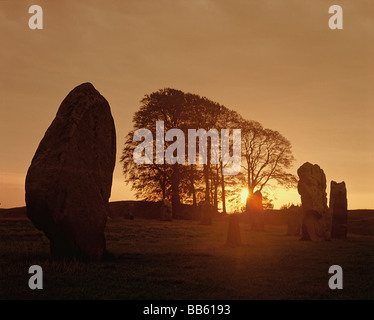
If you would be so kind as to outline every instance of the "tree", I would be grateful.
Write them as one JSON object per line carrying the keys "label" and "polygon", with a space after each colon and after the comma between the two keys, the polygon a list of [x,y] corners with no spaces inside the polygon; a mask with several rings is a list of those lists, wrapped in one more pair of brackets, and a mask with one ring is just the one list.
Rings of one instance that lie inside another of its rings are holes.
{"label": "tree", "polygon": [[[242,182],[243,178],[241,172],[237,175],[231,175],[227,176],[223,175],[223,169],[226,165],[222,163],[222,159],[220,156],[219,170],[217,173],[217,183],[220,184],[221,190],[222,211],[225,215],[227,213],[226,204],[227,195],[235,197],[241,193],[242,186]],[[227,128],[236,129],[240,129],[242,118],[237,112],[224,107],[222,109],[217,122],[217,127],[219,130]],[[227,193],[227,185],[229,185],[230,189]],[[230,154],[232,151],[232,146],[230,149]]]}
{"label": "tree", "polygon": [[[133,119],[134,129],[127,135],[121,160],[126,183],[132,183],[132,188],[136,193],[136,197],[148,200],[159,200],[163,198],[171,199],[173,210],[173,215],[176,216],[181,202],[181,195],[185,202],[189,202],[188,197],[192,196],[192,203],[196,206],[201,197],[201,179],[205,180],[205,199],[210,200],[210,184],[212,176],[210,166],[210,141],[208,138],[208,164],[200,165],[193,165],[185,164],[176,163],[171,165],[167,163],[161,164],[156,163],[156,153],[153,152],[152,164],[137,165],[133,160],[133,151],[138,143],[133,140],[134,132],[139,129],[149,129],[155,138],[156,134],[156,121],[164,121],[164,134],[171,129],[178,128],[188,137],[188,130],[193,128],[209,130],[214,127],[223,106],[208,99],[195,94],[185,93],[179,90],[165,88],[145,96],[141,101],[140,109],[135,114]],[[163,151],[175,141],[164,141]],[[152,141],[152,150],[156,149],[156,144]],[[186,149],[189,147],[186,139]]]}
{"label": "tree", "polygon": [[[246,120],[241,120],[242,136],[242,164],[246,177],[249,198],[253,195],[254,191],[262,191],[265,186],[271,181],[275,181],[279,184],[287,188],[295,186],[297,180],[293,174],[287,172],[286,170],[291,168],[292,164],[295,160],[292,154],[291,143],[278,132],[270,129],[265,129],[259,122]],[[247,211],[248,209],[248,200],[247,202]]]}
{"label": "tree", "polygon": [[[186,94],[186,99],[189,110],[190,116],[186,119],[186,123],[189,128],[203,129],[207,132],[212,129],[217,129],[217,122],[225,107],[204,97],[192,94]],[[207,139],[207,163],[203,165],[203,174],[205,185],[205,202],[211,203],[212,197],[211,180],[215,178],[212,172],[211,158],[212,156],[211,152],[212,150],[212,141],[209,136]]]}
{"label": "tree", "polygon": [[132,190],[135,191],[135,195],[137,199],[141,198],[147,201],[158,201],[158,200],[170,198],[170,181],[171,171],[170,167],[166,165],[146,164],[141,165],[137,164],[133,161],[133,151],[137,144],[137,142],[133,140],[134,130],[131,130],[126,137],[123,152],[120,161],[122,162],[123,170],[125,177],[125,181],[127,184],[132,183]]}
{"label": "tree", "polygon": [[[166,164],[156,164],[156,154],[153,152],[152,164],[145,164],[139,165],[135,164],[132,157],[134,149],[136,145],[133,140],[133,134],[135,130],[144,128],[150,130],[155,138],[156,134],[156,121],[164,121],[164,134],[168,129],[175,128],[183,129],[184,120],[187,116],[187,111],[185,97],[183,91],[167,88],[145,96],[141,101],[140,109],[135,114],[133,120],[134,126],[134,130],[127,136],[123,153],[121,160],[123,167],[126,183],[133,182],[132,189],[136,191],[136,196],[146,198],[144,199],[159,198],[162,193],[162,198],[169,198],[171,193],[171,198],[173,209],[173,215],[176,216],[180,203],[179,187],[181,178],[180,171],[180,164],[176,163],[172,165]],[[165,142],[164,149],[173,142]],[[156,147],[152,140],[152,150]],[[150,195],[153,193],[157,194],[154,196]]]}

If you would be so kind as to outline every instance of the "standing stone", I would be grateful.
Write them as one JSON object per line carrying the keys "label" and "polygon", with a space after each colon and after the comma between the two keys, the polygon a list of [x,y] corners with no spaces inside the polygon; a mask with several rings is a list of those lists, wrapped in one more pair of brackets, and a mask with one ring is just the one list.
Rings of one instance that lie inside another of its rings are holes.
{"label": "standing stone", "polygon": [[229,222],[227,240],[226,245],[233,247],[238,246],[242,244],[240,231],[239,220],[239,216],[234,214],[229,216]]}
{"label": "standing stone", "polygon": [[214,210],[212,205],[207,201],[203,200],[205,201],[200,202],[199,205],[200,223],[202,225],[212,225],[213,210]]}
{"label": "standing stone", "polygon": [[107,218],[108,202],[111,193],[112,177],[115,164],[116,148],[116,141],[115,128],[109,105],[105,98],[89,83],[84,83],[72,90],[61,104],[55,118],[42,139],[29,167],[26,179],[26,195],[27,215],[36,227],[44,232],[50,241],[51,254],[55,258],[77,258],[87,260],[100,260],[105,252],[106,244],[104,233]]}
{"label": "standing stone", "polygon": [[136,203],[133,202],[129,203],[127,214],[126,213],[125,217],[130,220],[134,220],[135,212],[135,204]]}
{"label": "standing stone", "polygon": [[330,196],[330,200],[329,204],[330,212],[332,215],[332,219],[331,238],[347,238],[347,193],[346,189],[345,182],[338,183],[334,181],[331,181]]}
{"label": "standing stone", "polygon": [[262,199],[262,195],[260,191],[256,191],[250,199],[249,202],[249,214],[251,225],[251,229],[257,231],[264,231],[264,217]]}
{"label": "standing stone", "polygon": [[287,210],[287,220],[288,228],[287,235],[294,236],[299,236],[301,235],[302,223],[302,213],[301,208],[294,205],[291,205]]}
{"label": "standing stone", "polygon": [[331,224],[330,217],[327,206],[326,179],[324,172],[319,166],[306,162],[297,171],[299,178],[298,187],[298,191],[301,197],[303,217],[302,228],[302,239],[305,240],[320,241],[329,239],[329,232]]}
{"label": "standing stone", "polygon": [[172,206],[171,202],[165,199],[163,199],[160,204],[160,220],[163,221],[171,221],[172,219]]}

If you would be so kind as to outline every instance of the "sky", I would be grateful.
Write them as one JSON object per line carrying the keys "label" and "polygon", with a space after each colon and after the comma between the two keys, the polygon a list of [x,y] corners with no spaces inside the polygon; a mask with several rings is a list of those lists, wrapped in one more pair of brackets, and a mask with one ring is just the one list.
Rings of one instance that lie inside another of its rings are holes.
{"label": "sky", "polygon": [[[292,144],[296,161],[290,172],[296,174],[297,168],[307,161],[320,166],[325,171],[328,187],[331,180],[346,182],[349,209],[374,208],[374,22],[374,2],[370,0],[255,0],[136,0],[130,1],[98,0],[50,0],[46,1],[0,0],[0,208],[7,208],[25,205],[24,181],[29,165],[39,143],[54,117],[61,102],[74,87],[84,82],[91,82],[109,102],[116,126],[117,140],[117,161],[114,173],[111,201],[135,199],[129,187],[125,185],[119,160],[125,136],[132,127],[132,118],[143,96],[159,89],[169,87],[205,96],[239,112],[245,118],[261,122],[266,127],[281,132]],[[271,193],[276,208],[287,203],[300,203],[300,198],[296,190],[285,191],[276,187]],[[30,5],[39,4],[43,10],[43,30],[31,30],[28,26]],[[331,30],[328,25],[329,17],[328,8],[335,4],[343,8],[343,30]]]}

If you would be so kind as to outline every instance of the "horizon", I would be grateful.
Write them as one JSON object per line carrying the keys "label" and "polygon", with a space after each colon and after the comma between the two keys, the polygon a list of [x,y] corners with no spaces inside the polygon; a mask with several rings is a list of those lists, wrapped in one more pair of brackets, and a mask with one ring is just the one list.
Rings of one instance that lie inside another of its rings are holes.
{"label": "horizon", "polygon": [[[119,161],[127,133],[132,129],[131,117],[138,109],[144,95],[159,89],[169,87],[205,96],[238,112],[247,119],[259,121],[265,127],[278,131],[290,141],[296,161],[290,172],[296,174],[297,169],[305,162],[317,164],[324,170],[327,182],[327,198],[329,199],[330,180],[346,182],[349,210],[374,209],[374,125],[374,26],[373,3],[369,0],[343,2],[344,30],[330,30],[328,26],[328,4],[322,0],[299,3],[293,1],[233,2],[217,1],[163,1],[162,11],[156,3],[126,1],[119,4],[88,1],[57,3],[43,0],[38,2],[44,13],[44,30],[30,30],[27,26],[29,1],[0,1],[0,34],[3,44],[0,54],[0,94],[2,98],[0,112],[0,208],[25,207],[24,181],[32,158],[45,132],[51,123],[62,101],[75,86],[88,81],[108,100],[116,126],[117,142],[117,154],[110,202],[136,200],[130,186],[126,186]],[[289,203],[300,204],[300,197],[296,189],[286,191],[282,187],[270,189],[270,195],[276,208]]]}
{"label": "horizon", "polygon": [[[357,209],[355,208],[353,209],[348,209],[348,213],[350,211],[374,211],[374,209],[368,208],[361,208]],[[116,200],[112,201],[107,202],[109,203],[123,202],[134,201],[139,201],[139,202],[144,201],[146,200]],[[7,210],[15,209],[19,209],[26,208],[26,203],[24,206],[20,206],[8,208],[4,208],[0,207],[0,209]],[[277,208],[279,209],[274,208],[275,209],[264,209],[264,211],[279,211],[283,209]],[[227,212],[228,215],[236,213],[240,214],[244,214],[244,212],[239,212],[241,213],[235,212]],[[155,202],[153,201],[145,201],[148,202]]]}

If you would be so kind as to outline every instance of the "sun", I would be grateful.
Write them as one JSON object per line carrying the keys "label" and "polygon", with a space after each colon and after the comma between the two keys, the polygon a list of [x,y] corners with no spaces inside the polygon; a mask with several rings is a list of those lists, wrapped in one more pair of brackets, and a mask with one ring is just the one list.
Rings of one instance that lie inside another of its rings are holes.
{"label": "sun", "polygon": [[244,188],[243,190],[242,188],[241,195],[241,201],[243,204],[247,204],[246,203],[248,196],[249,192],[248,194],[248,189]]}

